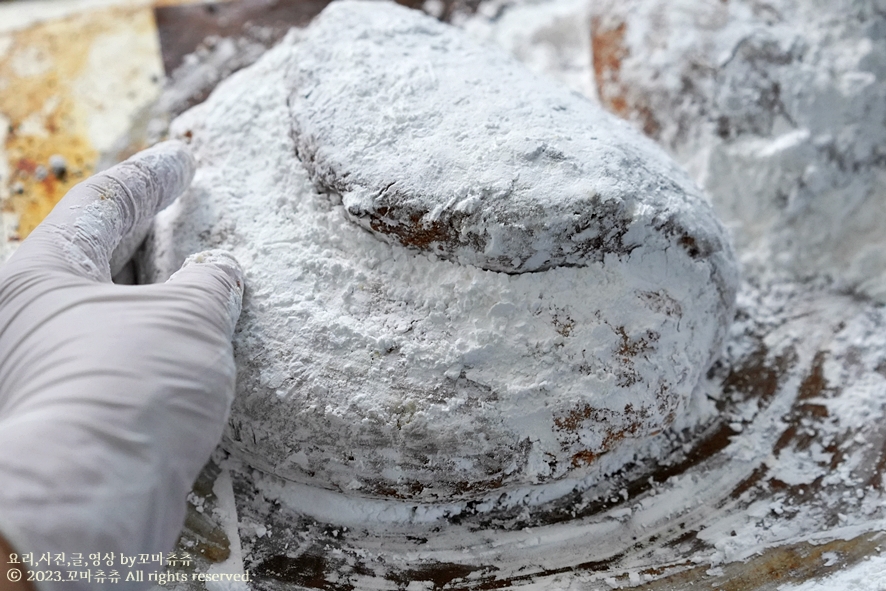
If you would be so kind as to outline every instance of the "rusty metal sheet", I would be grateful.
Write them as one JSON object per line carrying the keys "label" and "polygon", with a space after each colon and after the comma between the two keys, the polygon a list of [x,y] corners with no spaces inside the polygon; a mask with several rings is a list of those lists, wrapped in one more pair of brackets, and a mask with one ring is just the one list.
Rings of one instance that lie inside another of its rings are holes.
{"label": "rusty metal sheet", "polygon": [[[27,28],[0,33],[0,203],[4,216],[4,230],[0,230],[0,255],[29,234],[72,185],[93,172],[99,153],[109,148],[130,125],[132,114],[156,97],[163,79],[152,9],[146,6],[110,6],[37,23]],[[0,5],[0,20],[5,8]]]}

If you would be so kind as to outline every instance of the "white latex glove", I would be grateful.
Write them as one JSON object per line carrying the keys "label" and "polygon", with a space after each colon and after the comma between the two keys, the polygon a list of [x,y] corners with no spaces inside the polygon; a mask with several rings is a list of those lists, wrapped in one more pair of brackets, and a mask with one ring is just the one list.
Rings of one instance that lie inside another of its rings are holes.
{"label": "white latex glove", "polygon": [[[243,275],[235,259],[217,250],[191,257],[165,285],[122,286],[110,283],[112,253],[121,245],[113,260],[126,261],[150,225],[153,216],[186,189],[194,176],[195,162],[186,145],[167,141],[75,186],[0,270],[0,533],[20,552],[112,553],[130,555],[171,551],[185,517],[187,492],[219,440],[233,395],[235,374],[231,337],[241,307]],[[96,589],[104,585],[85,581],[78,584],[37,583],[39,588]],[[38,570],[86,570],[41,565]],[[106,581],[107,588],[127,588]]]}

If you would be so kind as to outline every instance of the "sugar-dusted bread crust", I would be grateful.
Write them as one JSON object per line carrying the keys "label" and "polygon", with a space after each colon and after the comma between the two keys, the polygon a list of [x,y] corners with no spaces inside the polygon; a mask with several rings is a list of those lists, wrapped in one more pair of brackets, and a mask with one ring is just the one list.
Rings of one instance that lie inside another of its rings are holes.
{"label": "sugar-dusted bread crust", "polygon": [[172,132],[191,141],[200,167],[190,192],[158,218],[144,261],[148,281],[162,281],[188,253],[211,246],[230,249],[246,268],[247,292],[235,343],[239,386],[224,444],[253,465],[287,479],[352,494],[430,501],[476,498],[486,493],[615,470],[638,454],[665,454],[663,429],[694,426],[703,418],[689,400],[719,347],[731,317],[738,276],[726,235],[697,188],[653,144],[588,101],[533,75],[494,48],[471,42],[458,30],[394,4],[347,1],[332,4],[310,26],[219,86],[207,101],[176,119]]}
{"label": "sugar-dusted bread crust", "polygon": [[791,0],[710,2],[706,0],[601,0],[593,3],[591,23],[595,81],[602,103],[658,140],[702,183],[720,217],[732,230],[748,276],[780,273],[803,281],[814,276],[825,277],[841,287],[886,303],[886,181],[886,161],[882,147],[886,142],[886,16],[883,3],[846,0],[811,2]]}

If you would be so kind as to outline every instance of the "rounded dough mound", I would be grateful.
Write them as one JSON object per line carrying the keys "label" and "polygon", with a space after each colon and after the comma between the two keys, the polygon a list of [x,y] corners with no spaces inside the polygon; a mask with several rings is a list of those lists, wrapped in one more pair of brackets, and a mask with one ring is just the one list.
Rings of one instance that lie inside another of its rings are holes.
{"label": "rounded dough mound", "polygon": [[395,4],[350,1],[331,4],[306,31],[289,37],[257,63],[222,83],[208,100],[175,120],[172,133],[190,139],[200,166],[190,191],[158,218],[145,250],[144,268],[149,281],[164,281],[190,252],[212,247],[230,249],[246,268],[247,292],[235,342],[239,382],[224,445],[253,465],[287,479],[359,495],[431,501],[474,498],[490,491],[563,479],[631,461],[637,449],[680,417],[680,425],[694,424],[687,402],[720,345],[731,314],[738,276],[727,238],[698,189],[651,143],[586,100],[533,75],[497,49],[472,42],[458,30]]}

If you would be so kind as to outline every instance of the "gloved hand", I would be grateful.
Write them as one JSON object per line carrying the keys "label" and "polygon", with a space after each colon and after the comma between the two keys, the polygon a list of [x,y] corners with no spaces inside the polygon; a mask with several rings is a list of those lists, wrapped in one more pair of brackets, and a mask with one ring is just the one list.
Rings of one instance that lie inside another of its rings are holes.
{"label": "gloved hand", "polygon": [[[186,493],[219,440],[233,395],[235,374],[231,338],[240,309],[243,286],[242,270],[231,256],[217,250],[195,255],[165,284],[128,286],[111,284],[111,261],[125,262],[150,225],[153,216],[186,189],[194,174],[195,162],[185,144],[166,141],[74,187],[0,269],[0,532],[18,552],[114,553],[132,555],[170,551],[180,531],[186,510]],[[97,582],[63,583],[59,588],[101,589]],[[54,583],[37,583],[41,589],[56,588]],[[67,570],[42,565],[39,570]]]}

